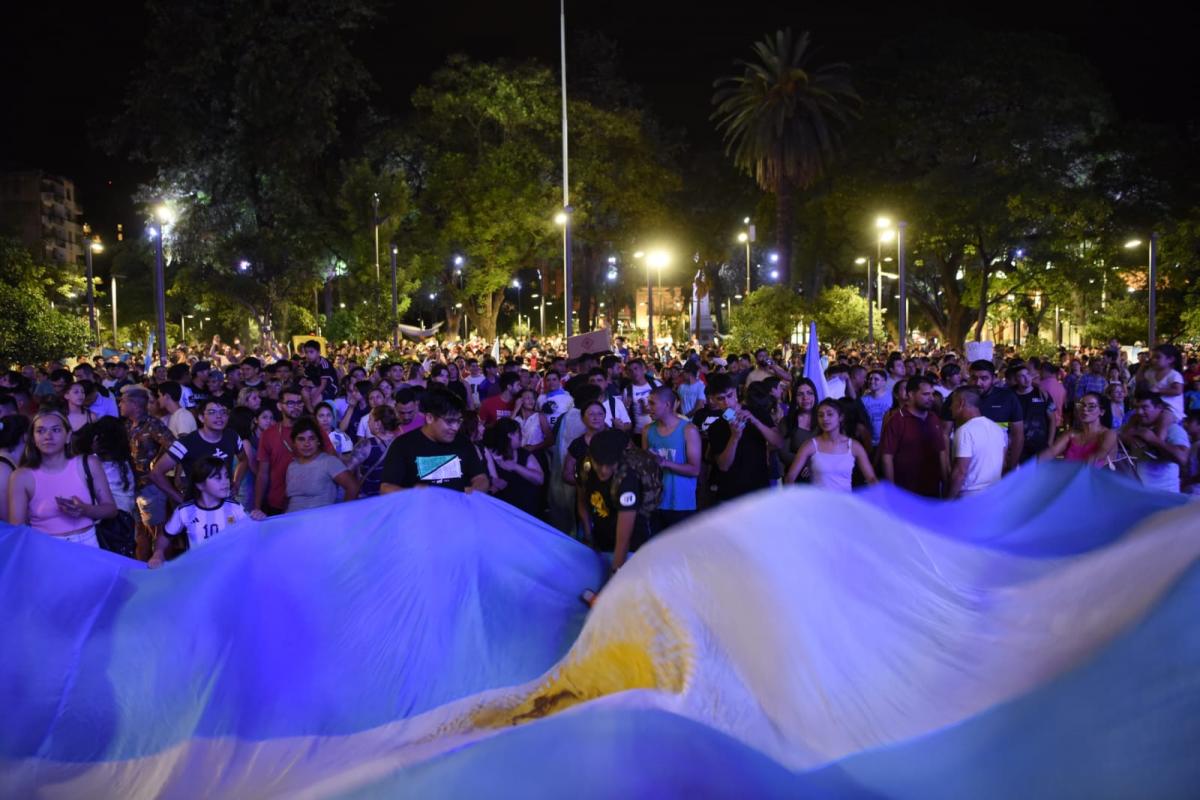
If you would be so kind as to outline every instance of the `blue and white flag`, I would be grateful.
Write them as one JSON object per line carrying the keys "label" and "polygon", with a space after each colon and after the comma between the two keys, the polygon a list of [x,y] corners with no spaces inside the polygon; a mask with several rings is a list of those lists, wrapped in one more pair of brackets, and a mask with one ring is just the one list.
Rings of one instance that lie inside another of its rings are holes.
{"label": "blue and white flag", "polygon": [[817,403],[824,399],[829,393],[828,385],[826,379],[821,357],[819,340],[818,339],[816,322],[811,320],[804,367],[804,376],[812,381],[816,388]]}
{"label": "blue and white flag", "polygon": [[233,526],[158,570],[24,528],[0,526],[0,704],[0,797],[617,797],[1156,798],[1193,796],[1200,783],[1200,632],[1200,512],[1180,495],[1149,491],[1107,471],[1053,463],[1036,471],[1018,471],[988,491],[951,503],[928,501],[884,484],[850,496],[804,487],[765,491],[702,513],[639,549],[602,590],[589,614],[580,594],[600,587],[605,563],[590,549],[493,498],[434,489],[411,491]]}

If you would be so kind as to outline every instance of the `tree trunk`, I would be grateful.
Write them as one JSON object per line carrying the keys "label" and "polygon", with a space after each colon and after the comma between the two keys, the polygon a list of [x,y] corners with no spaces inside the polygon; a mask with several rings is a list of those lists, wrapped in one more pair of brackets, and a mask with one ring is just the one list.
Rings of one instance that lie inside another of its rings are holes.
{"label": "tree trunk", "polygon": [[461,335],[462,313],[458,310],[451,307],[444,308],[446,321],[443,330],[444,338],[448,341],[461,341]]}

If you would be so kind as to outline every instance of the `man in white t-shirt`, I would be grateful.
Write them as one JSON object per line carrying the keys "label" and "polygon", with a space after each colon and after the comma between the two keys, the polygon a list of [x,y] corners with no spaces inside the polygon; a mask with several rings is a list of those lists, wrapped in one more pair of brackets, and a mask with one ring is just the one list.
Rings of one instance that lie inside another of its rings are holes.
{"label": "man in white t-shirt", "polygon": [[643,429],[652,422],[648,408],[648,401],[651,390],[660,383],[647,375],[647,369],[644,360],[636,358],[629,362],[628,369],[631,380],[626,392],[627,407],[633,414],[633,429],[636,434],[640,435]]}
{"label": "man in white t-shirt", "polygon": [[1006,434],[1000,426],[982,415],[980,406],[981,400],[979,391],[975,387],[966,386],[956,389],[951,398],[951,410],[956,424],[952,468],[948,498],[957,498],[980,492],[1000,480],[1003,473],[1007,443]]}
{"label": "man in white t-shirt", "polygon": [[468,408],[473,410],[478,408],[482,399],[479,393],[479,388],[487,379],[483,373],[477,359],[468,359],[467,364],[468,374],[463,377],[463,381],[466,386],[468,395],[467,402]]}

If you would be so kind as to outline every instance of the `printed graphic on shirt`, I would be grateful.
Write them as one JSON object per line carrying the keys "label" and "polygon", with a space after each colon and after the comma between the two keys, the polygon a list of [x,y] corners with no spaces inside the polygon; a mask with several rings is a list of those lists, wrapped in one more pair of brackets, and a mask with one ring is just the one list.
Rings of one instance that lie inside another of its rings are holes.
{"label": "printed graphic on shirt", "polygon": [[436,482],[443,482],[461,478],[463,474],[461,459],[456,455],[440,455],[436,456],[418,456],[415,460],[419,481]]}
{"label": "printed graphic on shirt", "polygon": [[659,448],[652,448],[652,452],[669,462],[676,462],[676,448]]}
{"label": "printed graphic on shirt", "polygon": [[637,495],[633,492],[625,492],[619,497],[619,501],[622,507],[631,507],[635,505],[637,500]]}

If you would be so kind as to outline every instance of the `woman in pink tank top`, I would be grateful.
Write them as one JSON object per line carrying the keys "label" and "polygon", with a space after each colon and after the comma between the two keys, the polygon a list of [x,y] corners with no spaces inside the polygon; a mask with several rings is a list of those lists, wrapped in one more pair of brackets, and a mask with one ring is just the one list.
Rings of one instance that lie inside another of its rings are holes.
{"label": "woman in pink tank top", "polygon": [[1055,442],[1038,456],[1038,461],[1046,461],[1061,457],[1068,461],[1084,462],[1097,467],[1102,467],[1106,465],[1117,444],[1117,432],[1101,425],[1105,400],[1098,394],[1089,392],[1082,397],[1076,407],[1076,428],[1067,435],[1058,437]]}
{"label": "woman in pink tank top", "polygon": [[117,511],[102,465],[94,456],[86,456],[95,492],[94,498],[89,489],[85,475],[83,457],[68,457],[68,443],[71,429],[66,417],[59,412],[46,410],[39,413],[34,417],[20,467],[11,477],[8,522],[14,525],[27,525],[57,538],[90,546],[98,546],[95,534],[95,520],[114,517]]}

